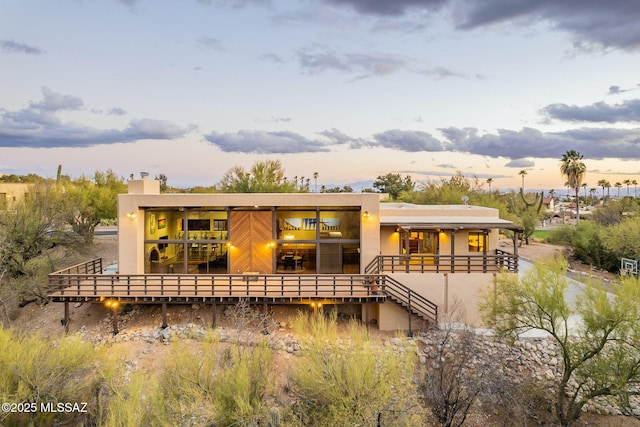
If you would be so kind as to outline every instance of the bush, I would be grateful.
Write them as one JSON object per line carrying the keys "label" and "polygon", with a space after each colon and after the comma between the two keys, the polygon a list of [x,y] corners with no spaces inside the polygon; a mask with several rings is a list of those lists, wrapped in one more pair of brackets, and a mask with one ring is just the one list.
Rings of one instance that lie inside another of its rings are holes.
{"label": "bush", "polygon": [[242,351],[239,345],[220,343],[216,336],[199,344],[195,350],[189,349],[184,342],[174,345],[172,357],[162,378],[161,392],[166,403],[166,415],[167,425],[183,425],[188,417],[193,425],[219,425],[252,426],[266,423],[269,418],[269,411],[262,401],[268,387],[273,358],[272,353],[266,342],[259,343],[252,351]]}
{"label": "bush", "polygon": [[408,351],[395,353],[392,348],[377,349],[370,340],[366,328],[353,321],[349,324],[349,338],[343,341],[337,338],[336,314],[329,316],[320,315],[311,318],[302,314],[292,322],[298,335],[305,337],[303,341],[303,358],[297,361],[289,376],[290,386],[298,399],[293,411],[300,425],[309,426],[348,425],[374,425],[378,422],[385,426],[408,425],[424,425],[415,408],[417,404],[413,379],[416,354]]}
{"label": "bush", "polygon": [[51,340],[37,335],[31,336],[0,328],[0,399],[2,403],[29,404],[36,411],[0,412],[0,422],[3,426],[46,425],[89,419],[89,413],[58,413],[50,411],[40,411],[41,404],[74,403],[87,402],[86,410],[90,408],[91,403],[86,401],[95,378],[92,367],[94,353],[91,345],[76,337],[65,337],[52,344]]}
{"label": "bush", "polygon": [[128,373],[127,368],[128,363],[124,355],[119,353],[109,346],[99,355],[96,361],[96,368],[100,381],[96,388],[95,418],[100,421],[99,425],[106,427],[142,425],[163,425],[157,421],[163,418],[163,403],[159,394],[156,376],[149,376],[142,372]]}

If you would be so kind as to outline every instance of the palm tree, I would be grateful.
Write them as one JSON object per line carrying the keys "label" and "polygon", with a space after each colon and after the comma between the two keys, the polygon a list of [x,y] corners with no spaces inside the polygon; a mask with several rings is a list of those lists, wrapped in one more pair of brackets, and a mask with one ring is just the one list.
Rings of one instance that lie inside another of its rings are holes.
{"label": "palm tree", "polygon": [[631,180],[629,179],[627,179],[622,182],[626,185],[627,189],[627,196],[631,195],[629,193],[629,187],[631,184]]}
{"label": "palm tree", "polygon": [[491,194],[491,187],[493,180],[493,178],[487,178],[487,180],[486,181],[489,187],[489,194]]}
{"label": "palm tree", "polygon": [[633,179],[631,182],[632,185],[634,185],[634,198],[638,197],[637,196],[637,184],[638,184],[637,180]]}
{"label": "palm tree", "polygon": [[527,173],[527,171],[523,169],[523,170],[520,171],[519,174],[520,175],[522,176],[522,190],[524,194],[525,182],[525,176]]}
{"label": "palm tree", "polygon": [[617,181],[614,185],[617,189],[617,198],[621,197],[620,196],[620,188],[622,187],[622,183],[618,182]]}
{"label": "palm tree", "polygon": [[586,183],[582,183],[581,186],[584,190],[585,204],[587,203],[587,188],[588,184]]}
{"label": "palm tree", "polygon": [[595,204],[595,195],[597,191],[597,188],[590,188],[590,189],[591,205],[594,206]]}
{"label": "palm tree", "polygon": [[605,203],[605,188],[609,185],[610,187],[610,185],[607,180],[604,179],[600,179],[598,182],[598,187],[599,185],[602,189],[602,200],[603,206]]}
{"label": "palm tree", "polygon": [[575,191],[577,212],[576,219],[578,223],[580,218],[579,209],[580,204],[579,199],[579,191],[583,179],[586,173],[586,166],[582,161],[583,155],[573,149],[568,151],[562,156],[560,170],[561,174],[567,178],[568,186]]}
{"label": "palm tree", "polygon": [[318,186],[317,182],[319,175],[318,171],[313,173],[313,177],[315,184],[315,191],[317,194],[318,190]]}
{"label": "palm tree", "polygon": [[554,189],[550,189],[548,193],[550,198],[553,200],[555,199],[555,191]]}

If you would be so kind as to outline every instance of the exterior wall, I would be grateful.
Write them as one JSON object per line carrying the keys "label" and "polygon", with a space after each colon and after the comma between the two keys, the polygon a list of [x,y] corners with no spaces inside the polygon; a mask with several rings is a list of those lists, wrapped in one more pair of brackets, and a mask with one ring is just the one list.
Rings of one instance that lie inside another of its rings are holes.
{"label": "exterior wall", "polygon": [[[481,326],[481,320],[478,306],[485,293],[493,289],[495,282],[495,274],[475,273],[460,273],[448,274],[444,273],[410,274],[397,273],[388,275],[434,303],[438,306],[438,315],[440,319],[446,318],[448,313],[453,309],[454,305],[459,304],[465,319],[455,319],[459,321],[464,321],[471,325]],[[378,323],[380,330],[408,329],[408,317],[406,312],[390,301],[381,305]]]}
{"label": "exterior wall", "polygon": [[361,259],[361,271],[376,256],[380,253],[380,232],[379,195],[374,193],[339,193],[335,194],[299,193],[286,193],[208,194],[159,194],[159,181],[149,180],[135,180],[129,182],[130,193],[118,195],[119,270],[121,274],[143,274],[146,255],[144,249],[144,207],[167,207],[246,206],[283,207],[318,206],[323,207],[360,206],[362,214],[360,235]]}
{"label": "exterior wall", "polygon": [[12,209],[14,204],[20,202],[24,199],[25,195],[35,190],[35,185],[31,183],[0,183],[0,193],[4,198],[4,200],[0,200],[0,209]]}
{"label": "exterior wall", "polygon": [[400,233],[395,230],[395,227],[385,226],[380,228],[380,254],[385,255],[394,255],[399,254],[400,242]]}

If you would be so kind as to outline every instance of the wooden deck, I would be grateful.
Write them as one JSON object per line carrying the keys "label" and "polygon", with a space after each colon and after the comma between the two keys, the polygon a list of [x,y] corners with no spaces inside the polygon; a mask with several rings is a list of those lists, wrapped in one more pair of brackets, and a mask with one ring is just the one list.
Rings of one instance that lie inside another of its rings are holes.
{"label": "wooden deck", "polygon": [[[382,291],[385,279],[381,276],[373,278],[369,275],[334,275],[328,274],[306,275],[241,274],[231,275],[203,274],[144,274],[136,275],[100,274],[101,266],[94,260],[84,265],[79,265],[49,275],[48,297],[54,302],[100,301],[107,299],[116,299],[124,302],[149,303],[171,302],[176,303],[203,302],[207,303],[222,302],[232,303],[241,299],[249,299],[253,302],[282,303],[294,303],[321,300],[326,301],[360,303],[385,302],[385,297]],[[370,285],[373,281],[377,282],[377,290],[373,290]]]}

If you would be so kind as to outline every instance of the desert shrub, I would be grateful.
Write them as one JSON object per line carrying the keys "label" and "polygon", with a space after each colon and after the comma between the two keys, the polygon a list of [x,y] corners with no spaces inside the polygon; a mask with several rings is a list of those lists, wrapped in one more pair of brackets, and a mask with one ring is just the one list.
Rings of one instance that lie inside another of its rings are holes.
{"label": "desert shrub", "polygon": [[93,349],[91,345],[74,336],[65,337],[52,343],[50,339],[37,335],[26,335],[13,330],[0,328],[0,401],[4,403],[27,404],[34,405],[28,411],[14,412],[0,412],[0,423],[4,426],[49,425],[88,418],[90,414],[82,412],[57,412],[42,410],[41,404],[78,403],[86,402],[89,408],[88,398],[94,380],[93,369]]}
{"label": "desert shrub", "polygon": [[163,403],[158,391],[157,376],[151,375],[141,372],[128,373],[128,363],[124,354],[117,351],[112,347],[107,347],[96,357],[96,369],[99,379],[95,389],[96,403],[93,412],[98,425],[108,427],[142,425],[162,425],[163,413]]}
{"label": "desert shrub", "polygon": [[640,219],[634,217],[624,219],[619,223],[605,228],[602,233],[602,239],[605,247],[610,254],[614,267],[619,267],[621,258],[640,259],[640,249],[637,243],[640,238]]}
{"label": "desert shrub", "polygon": [[263,402],[263,397],[268,389],[273,357],[271,350],[264,341],[255,346],[251,351],[241,351],[239,345],[222,343],[216,338],[200,341],[194,350],[182,343],[174,345],[173,352],[162,377],[161,388],[166,406],[166,415],[167,425],[183,425],[186,419],[190,419],[190,425],[220,425],[251,426],[265,424],[269,414]]}
{"label": "desert shrub", "polygon": [[372,343],[366,329],[354,321],[350,321],[348,339],[338,339],[336,315],[311,317],[301,314],[292,322],[295,330],[303,338],[302,355],[289,374],[289,386],[298,399],[293,411],[299,425],[312,426],[343,425],[383,425],[388,426],[421,425],[413,379],[415,363],[415,352],[395,352],[392,347],[378,348]]}
{"label": "desert shrub", "polygon": [[607,228],[593,221],[582,221],[576,226],[567,226],[560,227],[552,232],[549,239],[550,243],[561,244],[572,247],[572,255],[584,263],[589,264],[599,269],[605,269],[611,271],[615,271],[619,262],[615,255],[611,249],[607,237]]}
{"label": "desert shrub", "polygon": [[553,404],[547,385],[537,383],[530,379],[523,379],[517,383],[507,377],[503,377],[499,388],[495,388],[490,405],[485,405],[486,410],[491,413],[496,424],[502,426],[514,426],[553,425]]}

